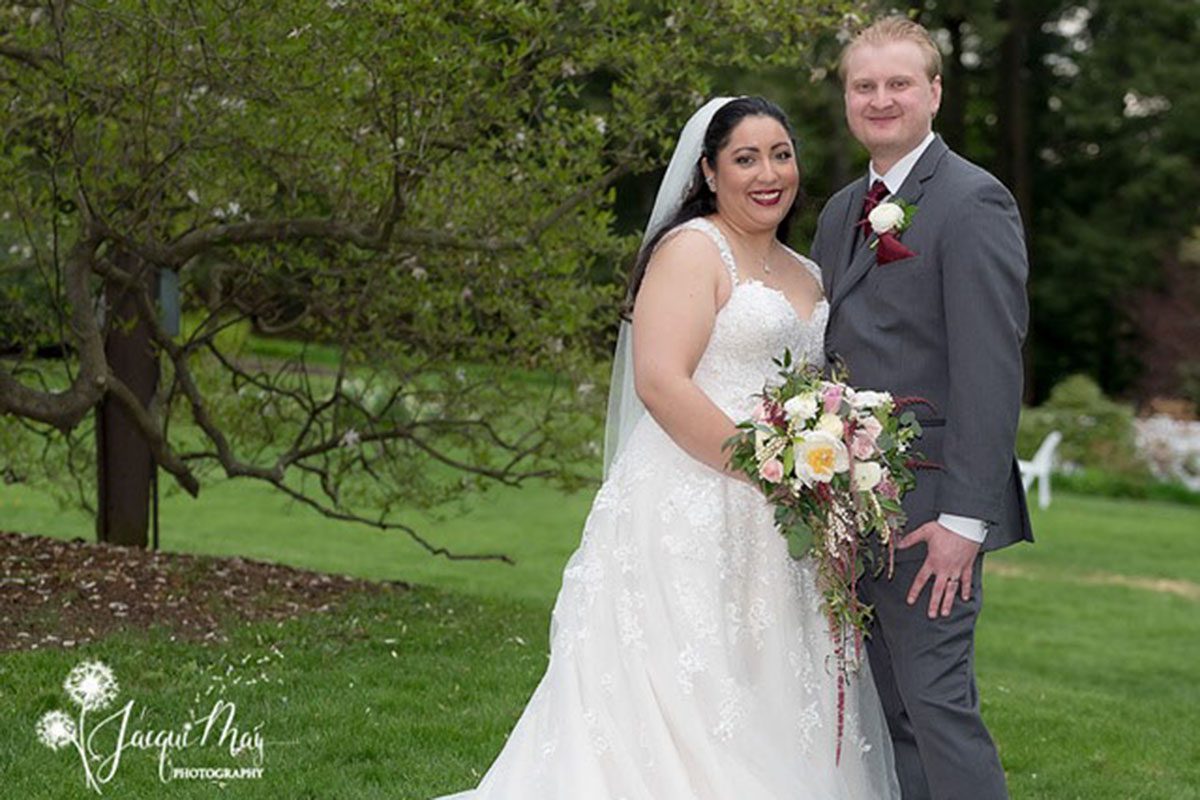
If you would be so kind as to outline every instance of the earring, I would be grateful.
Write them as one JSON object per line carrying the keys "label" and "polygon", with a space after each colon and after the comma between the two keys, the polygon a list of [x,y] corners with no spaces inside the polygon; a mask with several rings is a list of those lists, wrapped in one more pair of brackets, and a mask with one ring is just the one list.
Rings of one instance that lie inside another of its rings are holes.
{"label": "earring", "polygon": [[716,187],[715,180],[711,177],[706,178],[706,184],[710,191],[714,194],[716,193]]}

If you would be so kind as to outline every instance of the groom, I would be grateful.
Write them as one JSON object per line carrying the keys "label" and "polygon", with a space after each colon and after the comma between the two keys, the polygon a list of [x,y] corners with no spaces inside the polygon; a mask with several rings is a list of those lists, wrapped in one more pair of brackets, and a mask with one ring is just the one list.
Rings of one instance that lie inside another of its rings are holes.
{"label": "groom", "polygon": [[[848,126],[871,156],[869,174],[834,195],[822,211],[811,255],[822,267],[831,310],[826,347],[843,361],[854,384],[928,400],[932,405],[918,408],[924,432],[917,449],[939,469],[919,471],[917,486],[903,499],[910,526],[898,549],[894,577],[865,578],[862,596],[875,607],[874,629],[868,641],[869,658],[894,741],[897,771],[905,800],[990,800],[1007,797],[1005,778],[994,744],[980,716],[974,672],[974,626],[981,608],[982,553],[1033,538],[1013,450],[1023,380],[1020,348],[1027,324],[1026,253],[1019,213],[1011,194],[990,174],[953,153],[931,129],[941,98],[941,57],[927,30],[910,20],[893,16],[874,23],[846,46],[840,64]],[[899,200],[918,207],[908,226],[896,223],[895,209],[884,207],[875,219],[883,224],[891,211],[893,227],[878,235],[864,219],[878,204]]]}

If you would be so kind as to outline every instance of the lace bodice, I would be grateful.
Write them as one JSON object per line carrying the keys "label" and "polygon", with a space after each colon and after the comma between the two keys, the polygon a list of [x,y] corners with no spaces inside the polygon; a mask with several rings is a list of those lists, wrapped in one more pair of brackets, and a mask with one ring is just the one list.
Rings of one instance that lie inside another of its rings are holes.
{"label": "lace bodice", "polygon": [[[772,363],[789,348],[795,361],[801,360],[820,366],[824,366],[824,335],[829,309],[824,299],[818,302],[810,319],[802,319],[783,293],[756,280],[741,280],[729,244],[717,226],[705,218],[695,218],[679,226],[668,235],[674,235],[683,230],[700,230],[714,241],[733,282],[733,290],[726,304],[719,310],[710,340],[693,376],[694,382],[735,422],[747,419],[756,402],[752,396],[762,390],[764,382],[774,378],[779,369]],[[785,247],[790,255],[820,282],[821,274],[816,264]]]}
{"label": "lace bodice", "polygon": [[[900,796],[883,712],[866,663],[841,694],[829,666],[833,651],[813,560],[791,558],[774,522],[774,509],[757,488],[700,462],[672,440],[650,414],[637,415],[593,503],[580,545],[567,563],[552,616],[550,657],[544,677],[478,789],[441,800],[714,800],[799,797],[832,800],[897,800]],[[765,383],[777,379],[776,359],[789,349],[794,359],[822,365],[828,305],[821,299],[808,320],[799,316],[785,294],[758,281],[741,279],[730,246],[714,223],[698,217],[667,233],[697,230],[713,241],[731,278],[732,292],[716,315],[712,333],[692,380],[734,421],[747,420]],[[796,262],[778,269],[805,269],[820,281],[817,265],[788,250]]]}

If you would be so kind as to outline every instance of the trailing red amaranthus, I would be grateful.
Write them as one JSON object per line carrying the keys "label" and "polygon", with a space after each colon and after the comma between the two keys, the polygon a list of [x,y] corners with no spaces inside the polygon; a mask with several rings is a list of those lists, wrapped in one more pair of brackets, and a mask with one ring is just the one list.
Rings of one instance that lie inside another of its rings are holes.
{"label": "trailing red amaranthus", "polygon": [[816,367],[793,363],[790,351],[778,360],[779,380],[764,388],[752,419],[739,423],[739,433],[727,442],[731,467],[746,474],[761,488],[775,509],[775,520],[793,558],[813,559],[832,638],[838,690],[837,757],[840,762],[847,682],[861,662],[863,641],[873,610],[858,597],[858,581],[869,567],[877,575],[885,568],[877,553],[885,550],[890,578],[895,536],[902,532],[906,519],[899,500],[915,483],[911,463],[925,464],[910,448],[922,431],[909,405],[926,402],[918,398],[893,398],[889,393],[852,388],[839,374],[828,381]]}

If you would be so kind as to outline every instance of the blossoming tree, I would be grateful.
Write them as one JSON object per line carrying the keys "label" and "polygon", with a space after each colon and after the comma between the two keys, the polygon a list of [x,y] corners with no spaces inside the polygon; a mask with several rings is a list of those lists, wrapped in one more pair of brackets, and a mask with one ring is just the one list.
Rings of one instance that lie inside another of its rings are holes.
{"label": "blossoming tree", "polygon": [[[538,475],[578,483],[589,474],[608,338],[614,320],[620,271],[635,242],[612,231],[613,186],[620,177],[658,166],[679,123],[707,91],[714,68],[801,64],[812,37],[843,22],[850,3],[768,0],[758,3],[535,2],[525,3],[334,0],[308,3],[117,0],[104,3],[13,3],[0,26],[0,96],[8,113],[0,140],[0,312],[0,444],[44,436],[50,449],[1,448],[0,467],[12,479],[73,473],[89,498],[93,442],[98,441],[101,532],[114,542],[146,543],[145,485],[157,467],[193,496],[214,475],[260,480],[334,518],[402,530],[439,553],[397,510],[431,505],[492,482],[514,484]],[[267,356],[244,347],[250,327],[300,344]],[[132,474],[135,491],[117,504],[106,493]],[[177,332],[173,310],[178,296],[185,313]]]}

